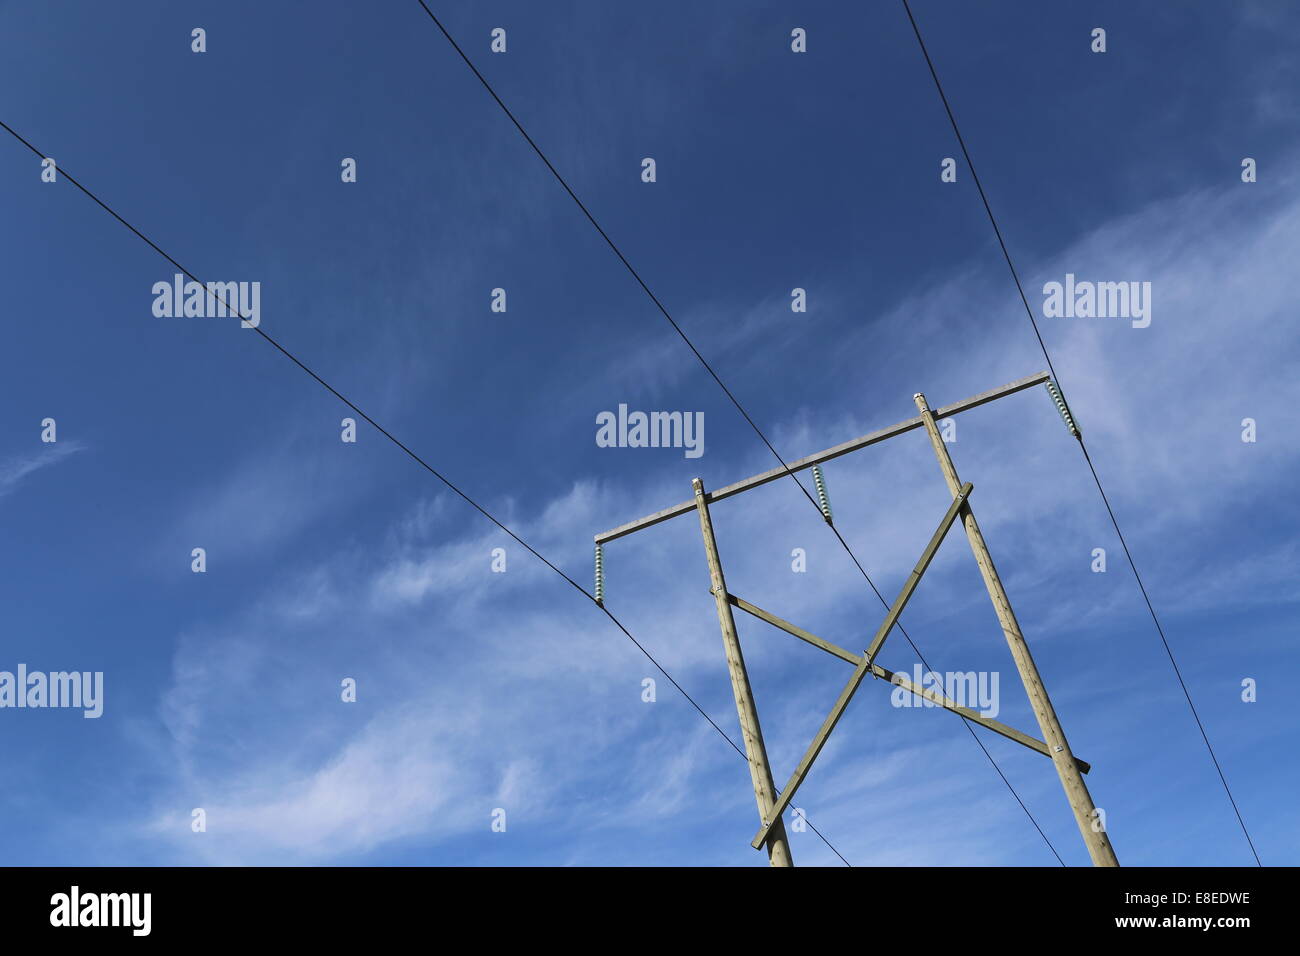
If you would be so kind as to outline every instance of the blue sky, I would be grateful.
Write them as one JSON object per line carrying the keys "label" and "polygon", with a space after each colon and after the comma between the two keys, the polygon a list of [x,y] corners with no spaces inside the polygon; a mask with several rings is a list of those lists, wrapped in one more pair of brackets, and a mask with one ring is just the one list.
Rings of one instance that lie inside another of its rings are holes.
{"label": "blue sky", "polygon": [[[665,681],[642,702],[649,662],[585,600],[363,423],[356,445],[338,440],[345,406],[233,320],[153,317],[151,287],[176,271],[67,182],[41,183],[38,158],[8,138],[0,146],[8,316],[0,399],[0,557],[7,622],[0,669],[104,671],[105,716],[57,710],[0,710],[0,844],[13,864],[765,864],[747,845],[758,823],[744,763]],[[203,279],[261,281],[261,327],[584,585],[594,533],[687,498],[694,475],[714,488],[774,464],[762,445],[413,0],[383,4],[0,4],[2,118]],[[1294,10],[1264,3],[1042,5],[915,0],[914,9],[1035,308],[1044,282],[1077,277],[1153,283],[1153,322],[1039,318],[1044,337],[1261,856],[1270,865],[1300,861],[1294,809],[1297,546],[1294,289],[1300,234]],[[452,3],[430,5],[788,460],[911,416],[918,389],[937,407],[1045,366],[964,163],[953,185],[939,182],[941,158],[960,155],[900,4]],[[960,416],[953,452],[1024,629],[1123,864],[1253,863],[1082,459],[1041,388]],[[1055,865],[1055,859],[953,715],[891,707],[885,687],[865,685],[795,802],[853,864]],[[807,501],[787,479],[713,509],[730,590],[858,652],[884,612]],[[696,521],[687,516],[607,547],[607,604],[730,734],[736,722]],[[887,596],[897,592],[947,503],[925,436],[914,433],[826,466],[838,526]],[[1038,735],[965,540],[950,537],[903,618],[937,669],[1000,671],[1003,721]],[[847,666],[747,618],[738,622],[776,775],[783,782],[847,678]],[[1049,762],[998,737],[985,742],[1067,864],[1088,860]],[[594,416],[618,407],[704,412],[706,452],[596,447]],[[791,834],[797,864],[838,863],[813,833]],[[896,632],[880,661],[907,672],[914,659]],[[488,52],[492,28],[507,29],[508,53]],[[1241,183],[1241,158],[1258,159],[1259,182]],[[358,182],[340,182],[341,158],[357,158]],[[58,444],[39,441],[44,417],[57,419]],[[792,28],[807,29],[808,53],[790,52]],[[790,312],[792,288],[808,290],[808,312]],[[1089,52],[1095,26],[1108,30],[1108,52]],[[805,548],[809,572],[791,573],[791,549]],[[190,572],[193,547],[207,549],[207,573]],[[494,287],[507,289],[508,312],[489,311]],[[207,30],[207,53],[190,52],[192,28]],[[507,548],[507,573],[490,572],[494,547]],[[358,681],[358,702],[340,701],[342,678]],[[657,159],[657,183],[639,181],[645,156]],[[190,831],[192,808],[207,810],[207,832]],[[1108,572],[1089,570],[1096,547],[1108,550]]]}

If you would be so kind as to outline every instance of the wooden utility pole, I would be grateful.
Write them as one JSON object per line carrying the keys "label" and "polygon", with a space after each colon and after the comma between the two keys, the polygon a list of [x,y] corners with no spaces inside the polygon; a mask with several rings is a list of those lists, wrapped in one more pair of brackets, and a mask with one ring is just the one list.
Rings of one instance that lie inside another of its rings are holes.
{"label": "wooden utility pole", "polygon": [[[728,596],[707,501],[701,479],[697,478],[693,480],[695,497],[725,651],[745,749],[762,827],[767,827],[776,801],[776,791],[766,752],[758,716]],[[788,867],[793,865],[784,823],[778,814],[768,833],[766,843],[770,865]]]}
{"label": "wooden utility pole", "polygon": [[[963,523],[974,555],[1059,777],[1094,865],[1099,866],[1119,866],[1118,861],[1097,812],[1023,635],[972,510],[964,501],[961,507]],[[914,398],[950,492],[955,498],[962,487],[950,455],[937,427],[934,415],[923,394],[918,392]]]}
{"label": "wooden utility pole", "polygon": [[[1040,372],[932,411],[921,392],[913,395],[919,415],[706,493],[701,479],[693,480],[693,498],[595,535],[595,599],[604,606],[603,544],[693,511],[699,517],[726,657],[761,825],[750,844],[757,850],[766,846],[771,866],[793,866],[783,817],[867,674],[1052,759],[1094,866],[1119,866],[1099,813],[1082,778],[1092,767],[1072,753],[970,507],[971,485],[961,483],[935,422],[1039,385],[1045,385],[1072,436],[1079,430],[1048,372]],[[710,512],[710,505],[811,467],[825,521],[834,523],[820,469],[821,464],[916,429],[926,429],[952,497],[944,516],[868,647],[860,656],[811,633],[727,591]],[[1040,728],[1043,740],[1001,723],[968,706],[878,664],[876,658],[952,525],[960,518]],[[778,798],[732,611],[733,606],[854,667],[854,672]]]}

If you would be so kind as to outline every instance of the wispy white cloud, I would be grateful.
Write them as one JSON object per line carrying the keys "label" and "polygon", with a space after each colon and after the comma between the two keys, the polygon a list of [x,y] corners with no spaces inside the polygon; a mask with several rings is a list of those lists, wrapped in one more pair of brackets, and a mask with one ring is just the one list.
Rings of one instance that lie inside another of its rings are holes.
{"label": "wispy white cloud", "polygon": [[[599,614],[495,528],[453,530],[443,498],[419,503],[372,544],[277,575],[268,598],[232,620],[213,622],[181,641],[164,706],[174,778],[147,825],[188,842],[188,806],[205,805],[211,822],[205,854],[227,860],[329,859],[412,838],[434,846],[486,828],[491,806],[569,826],[578,804],[608,825],[667,831],[680,817],[721,819],[749,801],[733,754],[660,679],[658,704],[640,701],[640,679],[658,675]],[[1197,607],[1260,599],[1237,588],[1292,555],[1283,543],[1221,553],[1212,569],[1187,561],[1216,523],[1232,523],[1234,499],[1278,487],[1296,464],[1288,417],[1300,385],[1275,374],[1300,349],[1285,318],[1292,292],[1280,281],[1300,247],[1300,198],[1289,186],[1282,201],[1246,208],[1232,191],[1195,194],[1153,205],[1024,270],[1039,283],[1067,272],[1153,282],[1155,314],[1150,329],[1084,320],[1044,325],[1073,403],[1152,578],[1172,602],[1199,592]],[[815,821],[863,863],[996,862],[1016,858],[1023,816],[1012,800],[986,788],[988,767],[946,713],[924,711],[914,720],[890,720],[885,737],[842,730],[799,798]],[[1022,396],[961,417],[954,454],[977,488],[977,510],[1037,643],[1050,634],[1099,626],[1124,598],[1059,587],[1085,573],[1088,548],[1107,527],[1076,453],[1045,396]],[[717,507],[730,587],[848,646],[865,641],[882,613],[803,498],[779,483]],[[728,730],[735,724],[696,528],[686,517],[609,548],[609,604]],[[1033,350],[1007,344],[1029,335],[1003,288],[967,273],[911,298],[860,336],[897,328],[901,354],[923,354],[936,405],[1037,369]],[[917,557],[946,500],[929,448],[915,434],[828,468],[841,526],[889,597]],[[798,756],[846,673],[800,645],[749,636],[745,650],[760,692],[769,747],[782,768]],[[665,504],[688,497],[669,476],[647,471],[621,484],[582,482],[515,527],[563,568],[589,568],[590,535],[630,500]],[[911,613],[931,627],[970,617],[971,643],[943,647],[952,656],[987,640],[989,659],[1005,650],[982,617],[988,605],[959,534],[947,543]],[[894,408],[896,413],[791,414],[769,430],[791,457],[911,415],[906,397],[863,383],[837,397],[844,409]],[[1097,675],[1079,672],[1054,685],[1062,700],[1074,700]],[[1017,779],[1027,794],[1056,802],[1049,773]],[[337,704],[338,679],[360,673],[362,704]],[[761,449],[726,464],[736,477],[771,466]],[[1247,414],[1261,419],[1261,442],[1243,446],[1237,424]],[[793,546],[808,550],[810,574],[788,572]],[[640,766],[643,775],[609,783],[605,766]],[[241,478],[218,501],[243,500],[256,481]],[[489,551],[506,547],[510,571],[492,574]],[[895,636],[887,652],[902,663],[912,656]],[[1042,758],[1000,750],[1009,764]],[[759,319],[739,327],[764,335]],[[893,837],[877,833],[886,814]]]}
{"label": "wispy white cloud", "polygon": [[74,440],[65,441],[43,445],[41,453],[11,456],[0,462],[0,498],[12,494],[26,478],[34,473],[57,464],[85,448],[84,444]]}

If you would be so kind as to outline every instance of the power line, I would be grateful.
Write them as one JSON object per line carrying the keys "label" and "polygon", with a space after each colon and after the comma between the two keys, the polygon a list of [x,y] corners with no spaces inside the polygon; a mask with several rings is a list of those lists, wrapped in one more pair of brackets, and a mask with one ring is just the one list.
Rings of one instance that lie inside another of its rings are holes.
{"label": "power line", "polygon": [[[423,0],[417,1],[462,60],[497,104],[641,288],[786,472],[814,508],[821,514],[821,507],[794,473],[750,415],[674,319],[663,304],[515,116],[437,17]],[[1057,859],[1062,860],[1039,825],[971,727],[966,725],[968,730]],[[889,603],[877,588],[848,544],[828,518],[827,523],[883,606],[888,609]],[[897,626],[924,665],[925,659],[899,620]]]}
{"label": "power line", "polygon": [[[1232,808],[1257,864],[1263,865],[1189,691],[1143,581],[1080,432],[1075,434],[1083,454],[1159,636]],[[901,0],[904,8],[971,175],[1040,347],[1057,386],[1064,392],[1021,282],[989,202],[919,29],[907,0]]]}
{"label": "power line", "polygon": [[[601,610],[742,758],[748,761],[746,754],[634,636],[614,614],[585,589],[416,453],[262,329],[259,325],[250,327],[263,339],[374,428],[409,457],[559,576]],[[60,166],[59,173],[83,193],[192,281],[196,282],[233,317],[240,313],[174,258],[108,205],[67,171],[65,167]],[[47,155],[1,120],[1,127],[40,158]],[[852,865],[805,816],[805,820],[817,835],[847,867]]]}

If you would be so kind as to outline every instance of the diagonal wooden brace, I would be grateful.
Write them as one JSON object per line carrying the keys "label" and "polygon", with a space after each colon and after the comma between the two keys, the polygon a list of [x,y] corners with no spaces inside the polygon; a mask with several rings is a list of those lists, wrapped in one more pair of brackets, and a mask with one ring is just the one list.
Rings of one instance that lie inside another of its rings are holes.
{"label": "diagonal wooden brace", "polygon": [[[961,705],[932,689],[915,685],[902,673],[895,673],[873,662],[871,669],[873,675],[985,728],[1050,758],[1053,753],[1044,742],[976,711]],[[821,638],[735,595],[728,594],[728,601],[738,608],[848,663],[856,666],[862,660],[860,656]],[[1075,762],[1082,773],[1087,774],[1091,768],[1088,762],[1076,757]]]}
{"label": "diagonal wooden brace", "polygon": [[936,530],[877,632],[829,714],[767,816],[752,844],[756,850],[764,845],[773,826],[781,820],[781,816],[805,778],[862,681],[871,670],[874,658],[892,629],[959,513],[965,505],[974,486],[968,482],[961,486]]}

